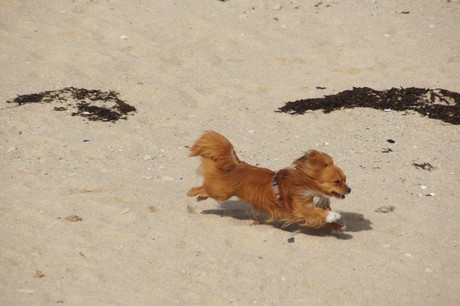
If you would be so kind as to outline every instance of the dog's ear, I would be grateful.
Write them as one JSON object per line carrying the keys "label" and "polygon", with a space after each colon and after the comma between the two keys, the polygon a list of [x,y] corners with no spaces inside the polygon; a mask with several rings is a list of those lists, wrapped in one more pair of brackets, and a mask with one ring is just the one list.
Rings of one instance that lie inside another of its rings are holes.
{"label": "dog's ear", "polygon": [[334,164],[332,157],[327,154],[326,153],[315,150],[310,150],[305,154],[307,155],[307,159],[310,165],[314,168],[319,169],[323,169]]}
{"label": "dog's ear", "polygon": [[301,170],[311,177],[316,177],[320,171],[332,165],[333,165],[333,161],[331,157],[327,154],[316,150],[310,150],[305,153],[302,157],[298,158],[293,164],[296,169]]}

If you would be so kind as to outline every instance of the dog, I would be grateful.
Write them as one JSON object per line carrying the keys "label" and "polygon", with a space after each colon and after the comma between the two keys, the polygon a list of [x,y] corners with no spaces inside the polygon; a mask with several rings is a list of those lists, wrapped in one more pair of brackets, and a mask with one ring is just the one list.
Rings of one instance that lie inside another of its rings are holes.
{"label": "dog", "polygon": [[190,149],[190,157],[201,156],[201,166],[199,172],[204,178],[202,186],[191,188],[186,195],[197,198],[197,202],[211,198],[220,202],[235,196],[252,205],[255,211],[265,213],[268,217],[267,222],[281,221],[284,227],[293,224],[317,229],[323,227],[329,228],[333,232],[341,232],[345,231],[345,226],[337,223],[341,216],[330,208],[330,197],[344,199],[351,191],[346,182],[346,177],[343,171],[334,164],[333,160],[328,154],[315,150],[310,150],[293,162],[292,166],[275,172],[269,169],[251,165],[239,159],[236,154],[233,146],[227,138],[214,131],[206,131],[196,141]]}

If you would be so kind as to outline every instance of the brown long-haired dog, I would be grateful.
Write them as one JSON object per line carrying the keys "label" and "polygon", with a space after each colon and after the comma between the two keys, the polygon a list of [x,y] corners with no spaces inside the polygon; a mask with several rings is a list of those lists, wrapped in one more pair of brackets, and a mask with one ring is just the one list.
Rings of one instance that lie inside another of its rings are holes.
{"label": "brown long-haired dog", "polygon": [[201,156],[202,160],[200,174],[205,178],[202,186],[192,188],[188,191],[187,196],[197,196],[198,201],[206,199],[210,197],[218,201],[224,201],[232,197],[236,196],[252,205],[256,211],[265,212],[269,217],[268,221],[282,221],[286,226],[294,223],[313,228],[328,227],[334,232],[342,232],[346,227],[335,223],[342,217],[337,213],[331,210],[329,197],[344,198],[351,190],[346,183],[346,177],[342,170],[334,165],[333,159],[329,155],[315,150],[311,150],[301,157],[294,161],[292,167],[283,169],[276,172],[267,169],[254,166],[239,160],[231,143],[222,135],[213,131],[206,131],[191,147],[190,156]]}

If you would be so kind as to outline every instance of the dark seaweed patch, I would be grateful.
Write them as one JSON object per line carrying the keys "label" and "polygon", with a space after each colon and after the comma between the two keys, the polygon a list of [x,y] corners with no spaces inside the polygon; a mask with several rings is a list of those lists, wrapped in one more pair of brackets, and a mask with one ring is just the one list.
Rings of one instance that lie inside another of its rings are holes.
{"label": "dark seaweed patch", "polygon": [[323,98],[318,98],[304,99],[286,103],[276,111],[292,114],[303,114],[309,110],[323,110],[324,114],[336,110],[346,108],[364,107],[384,110],[389,109],[399,111],[412,110],[430,118],[442,120],[448,123],[458,125],[460,124],[460,93],[450,91],[443,89],[430,89],[410,87],[411,88],[392,88],[388,90],[378,91],[368,87],[355,87],[351,90],[346,90],[333,95],[327,95]]}
{"label": "dark seaweed patch", "polygon": [[104,107],[95,106],[83,101],[76,103],[77,111],[72,113],[71,115],[74,116],[78,115],[86,118],[91,121],[116,121],[120,119],[125,119],[121,113],[114,111]]}
{"label": "dark seaweed patch", "polygon": [[[91,89],[67,87],[62,89],[31,94],[19,95],[14,99],[6,101],[9,103],[17,103],[19,106],[30,103],[57,103],[72,102],[66,104],[66,107],[62,106],[57,106],[52,109],[56,111],[67,111],[69,106],[77,110],[71,113],[72,116],[80,116],[92,121],[114,122],[120,119],[127,119],[127,114],[136,111],[135,107],[120,99],[118,93],[114,91],[104,91]],[[107,106],[112,103],[112,106]]]}
{"label": "dark seaweed patch", "polygon": [[14,102],[18,103],[20,105],[27,103],[37,103],[42,102],[43,98],[44,98],[44,94],[31,94],[27,95],[21,95],[14,99]]}

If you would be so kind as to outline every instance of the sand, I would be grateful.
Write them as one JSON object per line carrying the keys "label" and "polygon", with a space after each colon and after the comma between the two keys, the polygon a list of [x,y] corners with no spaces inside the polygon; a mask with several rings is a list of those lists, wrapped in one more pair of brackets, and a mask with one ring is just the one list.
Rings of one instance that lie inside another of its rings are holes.
{"label": "sand", "polygon": [[[0,272],[0,305],[401,305],[456,305],[460,304],[459,223],[460,127],[424,117],[416,113],[354,108],[325,114],[319,111],[297,116],[274,112],[287,101],[324,96],[363,85],[379,90],[409,86],[446,89],[460,92],[460,1],[413,1],[236,1],[38,1],[3,0],[0,9]],[[348,230],[339,236],[321,230],[281,229],[272,225],[253,225],[249,207],[236,198],[221,204],[211,200],[199,203],[185,195],[188,189],[201,183],[195,172],[200,160],[188,158],[188,147],[206,129],[218,130],[233,142],[240,159],[275,170],[285,167],[311,147],[329,153],[346,173],[353,192],[345,200],[332,200],[332,207],[341,213]],[[118,91],[121,98],[138,109],[136,113],[114,123],[89,121],[65,111],[53,111],[54,104],[30,104],[19,107],[6,101],[20,95],[69,87]],[[435,168],[431,171],[415,167],[413,163],[428,163]]]}

